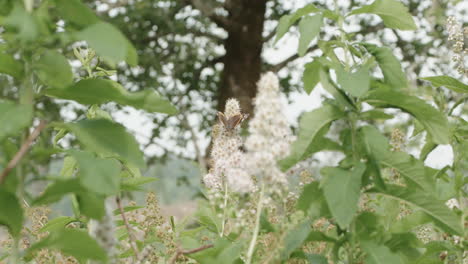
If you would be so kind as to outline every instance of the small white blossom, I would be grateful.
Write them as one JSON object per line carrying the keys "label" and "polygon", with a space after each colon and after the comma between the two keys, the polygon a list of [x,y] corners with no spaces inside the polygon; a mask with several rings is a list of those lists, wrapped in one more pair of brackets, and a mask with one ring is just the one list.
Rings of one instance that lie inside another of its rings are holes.
{"label": "small white blossom", "polygon": [[289,146],[292,140],[291,131],[284,112],[284,108],[280,98],[279,82],[277,77],[270,72],[262,76],[258,84],[258,91],[257,96],[254,101],[255,108],[254,115],[249,124],[249,130],[250,134],[246,141],[245,145],[248,153],[248,166],[249,170],[252,174],[264,179],[279,183],[287,183],[286,175],[280,171],[276,164],[281,159],[285,157],[289,154]]}
{"label": "small white blossom", "polygon": [[452,59],[455,63],[457,71],[463,75],[468,76],[468,70],[465,66],[465,59],[467,52],[468,54],[468,49],[464,48],[465,44],[464,42],[465,38],[464,35],[468,35],[468,28],[463,29],[462,24],[455,19],[456,18],[452,16],[447,19],[447,24],[448,40],[453,43],[451,48],[454,53]]}
{"label": "small white blossom", "polygon": [[[245,154],[241,151],[242,141],[239,132],[238,126],[231,130],[226,129],[222,124],[216,124],[213,129],[213,146],[211,154],[212,162],[212,168],[209,173],[204,176],[204,181],[207,187],[214,189],[222,189],[225,183],[227,183],[228,188],[236,192],[248,192],[253,190],[254,185],[250,175],[244,171],[245,165]],[[228,119],[233,116],[241,114],[239,103],[236,99],[229,99],[226,104],[224,115]]]}

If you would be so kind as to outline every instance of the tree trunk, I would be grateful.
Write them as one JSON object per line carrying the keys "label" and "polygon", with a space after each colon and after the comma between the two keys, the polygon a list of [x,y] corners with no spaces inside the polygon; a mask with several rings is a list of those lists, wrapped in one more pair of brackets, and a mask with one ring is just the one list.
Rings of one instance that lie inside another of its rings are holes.
{"label": "tree trunk", "polygon": [[227,7],[229,14],[229,25],[226,29],[228,32],[228,37],[225,41],[224,45],[226,52],[224,59],[224,68],[218,94],[218,110],[223,111],[227,99],[231,98],[235,98],[239,100],[242,112],[252,114],[253,110],[252,100],[255,96],[257,90],[256,85],[261,73],[261,55],[263,44],[263,39],[262,35],[265,17],[266,4],[266,0],[227,0]]}

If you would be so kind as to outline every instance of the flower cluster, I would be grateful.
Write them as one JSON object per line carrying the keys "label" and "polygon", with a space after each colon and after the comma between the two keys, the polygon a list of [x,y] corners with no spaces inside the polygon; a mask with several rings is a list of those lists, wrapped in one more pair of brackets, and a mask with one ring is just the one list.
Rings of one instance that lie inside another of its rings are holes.
{"label": "flower cluster", "polygon": [[[207,187],[214,189],[222,189],[224,185],[236,192],[246,192],[256,189],[252,177],[265,181],[270,181],[274,183],[287,183],[286,176],[277,166],[277,162],[289,154],[289,146],[292,140],[291,132],[285,115],[280,97],[279,81],[275,74],[270,72],[262,76],[258,84],[258,93],[254,101],[255,111],[254,116],[249,124],[249,135],[245,143],[247,154],[241,151],[242,142],[238,127],[227,128],[221,122],[213,127],[213,146],[211,154],[212,162],[212,167],[209,173],[203,178]],[[234,99],[228,99],[224,115],[227,120],[242,114],[238,101]]]}
{"label": "flower cluster", "polygon": [[257,96],[254,101],[255,109],[255,114],[249,124],[249,136],[246,141],[245,145],[248,153],[249,169],[250,173],[264,180],[279,183],[287,183],[286,175],[280,171],[276,164],[281,159],[285,157],[289,154],[289,146],[292,140],[291,131],[286,118],[280,98],[279,82],[277,77],[270,72],[262,76],[258,84],[258,91]]}
{"label": "flower cluster", "polygon": [[[205,184],[210,188],[221,189],[223,185],[227,185],[232,190],[236,192],[247,192],[252,190],[254,186],[253,182],[250,176],[245,170],[245,160],[244,153],[241,151],[242,141],[238,127],[236,127],[229,129],[220,123],[215,125],[213,129],[213,146],[211,154],[212,162],[212,168],[208,174],[204,178]],[[226,104],[224,115],[228,121],[233,117],[242,115],[239,103],[236,99],[229,99]]]}
{"label": "flower cluster", "polygon": [[468,27],[463,28],[461,24],[452,16],[447,19],[447,30],[449,35],[448,40],[453,43],[452,48],[454,54],[451,59],[455,62],[457,71],[463,75],[468,76],[468,68],[465,67],[465,58],[468,53],[468,48],[464,48],[465,44],[464,41],[465,35],[468,35]]}

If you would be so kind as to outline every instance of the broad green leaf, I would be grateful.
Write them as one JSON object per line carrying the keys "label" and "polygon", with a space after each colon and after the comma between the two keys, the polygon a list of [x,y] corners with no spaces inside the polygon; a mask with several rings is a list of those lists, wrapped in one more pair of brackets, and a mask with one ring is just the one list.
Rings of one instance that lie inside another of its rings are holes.
{"label": "broad green leaf", "polygon": [[128,178],[123,180],[121,184],[121,190],[128,191],[135,191],[142,190],[141,184],[142,185],[158,180],[154,177],[139,177],[137,178]]}
{"label": "broad green leaf", "polygon": [[[123,208],[124,213],[125,212],[128,212],[138,210],[146,207],[142,206],[127,206]],[[120,215],[121,213],[119,209],[115,209],[113,212],[114,215]]]}
{"label": "broad green leaf", "polygon": [[310,43],[319,33],[322,25],[323,19],[322,15],[320,14],[316,14],[318,15],[304,17],[300,22],[299,24],[299,28],[300,36],[299,41],[298,52],[299,56],[304,56],[306,53]]}
{"label": "broad green leaf", "polygon": [[114,159],[106,159],[95,157],[92,153],[80,151],[68,151],[76,160],[79,168],[78,177],[82,186],[87,189],[97,194],[106,195],[110,195],[118,193],[120,184],[120,175],[121,165]]}
{"label": "broad green leaf", "polygon": [[220,238],[215,241],[213,247],[201,251],[187,256],[191,258],[197,260],[197,263],[211,264],[215,264],[222,263],[231,264],[236,263],[236,261],[239,257],[242,252],[242,243],[238,242],[233,242],[224,238]]}
{"label": "broad green leaf", "polygon": [[72,179],[61,180],[57,180],[53,183],[49,185],[41,195],[33,201],[32,205],[41,205],[53,203],[59,201],[64,196],[70,193],[79,193],[87,191],[80,185],[78,178],[70,178]]}
{"label": "broad green leaf", "polygon": [[367,67],[362,67],[354,72],[347,72],[343,67],[339,67],[336,71],[337,77],[337,81],[340,85],[343,90],[356,97],[360,97],[364,95],[369,89],[370,85],[370,78],[369,71]]}
{"label": "broad green leaf", "polygon": [[403,264],[403,262],[399,255],[395,253],[391,252],[389,248],[383,245],[379,245],[371,241],[362,241],[361,246],[364,251],[367,255],[365,263],[368,264]]}
{"label": "broad green leaf", "polygon": [[47,187],[43,194],[37,198],[33,201],[33,205],[40,205],[53,203],[58,201],[62,199],[64,195],[71,194],[76,194],[79,209],[82,214],[95,219],[100,219],[105,213],[104,201],[105,197],[91,192],[83,187],[80,183],[79,178],[70,178],[72,179],[61,180],[57,180],[53,183]]}
{"label": "broad green leaf", "polygon": [[421,188],[429,192],[434,192],[434,183],[430,176],[426,174],[426,170],[423,162],[404,152],[394,152],[390,151],[390,145],[386,137],[381,134],[375,127],[369,126],[365,126],[360,129],[360,133],[362,142],[363,143],[367,153],[373,157],[379,164],[385,167],[392,168],[399,172],[406,180],[415,184]]}
{"label": "broad green leaf", "polygon": [[76,161],[73,157],[69,156],[66,156],[63,161],[63,165],[61,171],[60,170],[60,175],[64,178],[71,178],[73,175],[75,171],[76,167]]}
{"label": "broad green leaf", "polygon": [[13,28],[17,34],[18,39],[24,42],[32,42],[38,37],[39,33],[38,26],[33,16],[25,10],[22,4],[18,0],[15,4],[13,9],[8,16],[4,19],[2,23],[8,28]]}
{"label": "broad green leaf", "polygon": [[42,82],[47,85],[51,87],[63,88],[68,86],[72,84],[73,80],[73,74],[70,66],[66,58],[60,53],[54,50],[46,50],[41,56],[37,62],[35,62],[33,66],[37,75]]}
{"label": "broad green leaf", "polygon": [[322,232],[318,231],[311,231],[308,235],[306,240],[307,242],[314,241],[320,241],[331,242],[335,242],[338,241],[334,238],[327,235]]}
{"label": "broad green leaf", "polygon": [[77,122],[61,124],[56,125],[68,129],[73,132],[79,141],[89,150],[100,154],[109,156],[123,160],[140,167],[144,167],[145,163],[143,158],[143,154],[140,150],[137,142],[133,136],[127,132],[123,126],[105,119],[98,119],[94,120],[82,120]]}
{"label": "broad green leaf", "polygon": [[276,34],[275,43],[285,35],[288,31],[290,27],[294,22],[291,23],[292,17],[293,17],[290,13],[289,15],[285,15],[280,18],[276,30]]}
{"label": "broad green leaf", "polygon": [[445,205],[443,201],[439,201],[429,193],[417,189],[393,185],[387,185],[387,191],[371,189],[370,192],[383,195],[406,202],[428,214],[433,219],[435,224],[445,231],[452,234],[461,235],[463,234],[463,228],[461,225],[461,219]]}
{"label": "broad green leaf", "polygon": [[465,84],[461,82],[454,78],[447,76],[432,76],[434,77],[430,77],[420,78],[420,79],[428,81],[432,83],[432,85],[438,87],[443,86],[449,89],[459,93],[468,93],[468,85]]}
{"label": "broad green leaf", "polygon": [[288,259],[290,255],[293,251],[301,246],[307,238],[311,230],[311,225],[310,220],[306,220],[299,224],[287,233],[284,239],[284,245],[283,250],[281,253],[281,259],[284,260]]}
{"label": "broad green leaf", "polygon": [[315,181],[306,185],[303,189],[296,204],[296,208],[300,210],[304,211],[304,213],[308,215],[309,219],[314,219],[319,217],[323,217],[326,215],[330,215],[323,193],[323,192],[319,187],[319,182]]}
{"label": "broad green leaf", "polygon": [[308,264],[328,264],[328,260],[323,255],[313,254],[306,253],[301,250],[295,250],[291,255],[291,259],[295,258],[302,259],[306,260]]}
{"label": "broad green leaf", "polygon": [[56,9],[61,17],[63,19],[69,23],[75,25],[79,28],[82,28],[91,25],[100,21],[94,12],[79,0],[55,0],[56,5]]}
{"label": "broad green leaf", "polygon": [[23,225],[23,211],[19,201],[14,194],[9,192],[2,188],[0,188],[0,225],[5,225],[8,229],[10,233],[13,237],[17,237],[20,233]]}
{"label": "broad green leaf", "polygon": [[372,4],[364,6],[360,8],[354,10],[348,15],[352,15],[366,13],[370,13],[375,14],[381,17],[384,23],[387,27],[396,29],[405,30],[416,30],[417,27],[411,15],[408,10],[400,1],[394,0],[375,0]]}
{"label": "broad green leaf", "polygon": [[13,55],[4,50],[4,46],[0,45],[0,73],[4,73],[12,76],[18,79],[21,79],[23,75],[23,66],[20,61],[14,59]]}
{"label": "broad green leaf", "polygon": [[395,91],[389,90],[375,90],[370,92],[366,100],[366,102],[372,105],[382,107],[393,107],[398,108],[414,116],[425,128],[432,137],[433,141],[438,144],[449,144],[450,132],[447,120],[443,114],[419,98]]}
{"label": "broad green leaf", "polygon": [[196,213],[196,218],[200,225],[205,226],[211,231],[215,233],[219,233],[221,228],[221,219],[217,216],[215,211],[214,210],[208,203],[204,202],[200,202],[199,207],[198,206],[199,210]]}
{"label": "broad green leaf", "polygon": [[29,126],[32,120],[33,114],[33,108],[29,105],[22,105],[16,104],[12,102],[0,99],[0,142],[5,138],[9,136],[16,135],[23,129]]}
{"label": "broad green leaf", "polygon": [[281,167],[283,171],[288,169],[298,162],[306,158],[304,155],[309,147],[314,141],[314,139],[320,130],[335,120],[341,118],[345,114],[335,107],[330,105],[325,105],[318,109],[306,113],[301,117],[299,127],[299,133],[298,137],[296,141],[292,143],[291,154],[283,160],[281,162]]}
{"label": "broad green leaf", "polygon": [[321,69],[319,74],[320,76],[320,81],[324,89],[328,92],[335,98],[341,109],[343,109],[346,107],[352,109],[356,109],[356,107],[353,103],[342,90],[338,89],[338,88],[335,83],[331,80],[329,73],[324,70]]}
{"label": "broad green leaf", "polygon": [[113,66],[119,62],[124,61],[135,65],[136,60],[134,48],[121,32],[111,24],[103,22],[97,22],[76,33],[76,37],[80,40],[84,40],[95,50],[97,54]]}
{"label": "broad green leaf", "polygon": [[408,83],[406,76],[402,69],[400,62],[393,54],[391,49],[387,47],[379,47],[373,44],[364,43],[363,45],[367,50],[376,60],[379,66],[383,73],[385,83],[389,85],[393,90],[399,90],[407,87]]}
{"label": "broad green leaf", "polygon": [[46,89],[45,94],[49,96],[64,99],[73,100],[79,103],[88,105],[101,104],[113,101],[123,105],[127,105],[150,112],[157,112],[169,114],[176,114],[177,110],[169,101],[163,98],[157,93],[151,89],[147,89],[143,91],[135,92],[129,92],[122,87],[121,85],[114,81],[105,79],[85,79],[63,89]]}
{"label": "broad green leaf", "polygon": [[86,192],[82,192],[78,193],[77,194],[76,198],[79,204],[79,209],[82,214],[94,219],[102,219],[102,218],[105,214],[105,196],[94,193],[87,191]]}
{"label": "broad green leaf", "polygon": [[322,173],[326,177],[322,183],[322,187],[324,194],[326,200],[331,213],[341,228],[347,228],[351,222],[358,208],[358,202],[360,195],[361,179],[362,175],[366,168],[364,164],[358,163],[351,171],[338,168],[323,168]]}
{"label": "broad green leaf", "polygon": [[305,65],[305,68],[303,73],[302,80],[304,85],[304,89],[308,95],[309,95],[320,81],[320,70],[321,66],[319,61],[315,60],[314,61]]}
{"label": "broad green leaf", "polygon": [[424,212],[420,210],[411,213],[400,220],[392,224],[389,231],[393,233],[399,233],[408,232],[413,230],[417,227],[428,223],[431,221],[431,218]]}
{"label": "broad green leaf", "polygon": [[359,118],[363,120],[371,120],[380,119],[385,120],[394,118],[394,116],[389,114],[386,114],[385,112],[378,110],[371,110],[367,111],[360,113]]}
{"label": "broad green leaf", "polygon": [[61,216],[48,221],[40,230],[42,232],[53,232],[57,230],[65,228],[65,226],[73,222],[79,221],[76,218],[67,216]]}
{"label": "broad green leaf", "polygon": [[99,244],[92,238],[89,235],[86,231],[75,229],[67,229],[65,228],[52,233],[42,240],[32,245],[31,247],[27,249],[26,254],[30,256],[35,252],[41,249],[46,248],[58,250],[66,254],[73,256],[81,261],[92,260],[103,261],[103,262],[107,261],[107,254],[105,250],[99,246]]}
{"label": "broad green leaf", "polygon": [[320,11],[320,9],[319,9],[312,4],[309,4],[304,7],[297,10],[295,13],[287,15],[282,16],[279,21],[276,31],[276,34],[275,43],[284,36],[284,34],[288,32],[289,28],[298,20],[303,16],[308,14],[311,13]]}

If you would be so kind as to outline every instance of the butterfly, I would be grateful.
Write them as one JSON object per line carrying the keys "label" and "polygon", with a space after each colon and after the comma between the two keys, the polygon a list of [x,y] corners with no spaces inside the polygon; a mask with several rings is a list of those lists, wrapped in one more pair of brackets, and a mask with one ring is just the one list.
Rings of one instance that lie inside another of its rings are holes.
{"label": "butterfly", "polygon": [[219,120],[224,126],[227,131],[231,131],[235,128],[244,120],[248,117],[248,114],[237,114],[233,116],[232,116],[228,119],[222,112],[218,112],[218,118]]}

